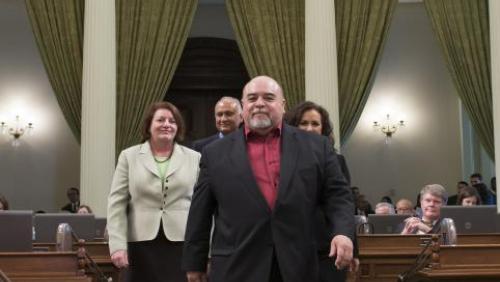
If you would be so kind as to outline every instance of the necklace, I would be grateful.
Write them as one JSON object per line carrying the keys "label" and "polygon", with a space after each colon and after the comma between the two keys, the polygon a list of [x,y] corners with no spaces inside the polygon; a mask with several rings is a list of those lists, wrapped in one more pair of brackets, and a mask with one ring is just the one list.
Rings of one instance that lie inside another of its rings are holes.
{"label": "necklace", "polygon": [[159,163],[163,163],[169,160],[169,157],[161,157],[153,156],[153,157],[155,161],[155,162]]}

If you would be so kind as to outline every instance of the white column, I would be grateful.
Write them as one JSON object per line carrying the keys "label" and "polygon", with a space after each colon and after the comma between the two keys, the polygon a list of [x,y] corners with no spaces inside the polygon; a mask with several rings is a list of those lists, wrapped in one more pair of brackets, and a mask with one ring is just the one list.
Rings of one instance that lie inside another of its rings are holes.
{"label": "white column", "polygon": [[[492,95],[493,105],[493,112],[494,134],[495,156],[496,163],[495,168],[496,176],[500,176],[500,167],[499,163],[500,157],[500,51],[500,1],[496,0],[490,0],[489,3],[490,34],[491,66]],[[500,195],[497,191],[497,209],[500,214]]]}
{"label": "white column", "polygon": [[340,147],[340,127],[339,114],[338,91],[337,58],[335,21],[335,9],[333,0],[313,0],[309,1],[305,1],[305,87],[306,91],[305,95],[306,99],[317,103],[325,108],[329,113],[334,128],[335,146],[338,150]]}
{"label": "white column", "polygon": [[97,216],[106,216],[108,194],[115,165],[115,141],[116,95],[115,18],[115,0],[85,0],[84,40],[82,92],[82,123],[81,146],[81,203],[89,205]]}

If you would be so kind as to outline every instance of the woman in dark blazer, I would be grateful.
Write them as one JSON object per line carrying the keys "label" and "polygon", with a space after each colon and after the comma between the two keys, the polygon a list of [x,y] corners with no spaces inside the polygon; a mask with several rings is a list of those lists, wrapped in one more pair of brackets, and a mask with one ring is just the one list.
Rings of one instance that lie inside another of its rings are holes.
{"label": "woman in dark blazer", "polygon": [[198,175],[200,154],[177,143],[182,140],[184,129],[182,117],[175,106],[167,102],[159,102],[151,105],[143,122],[143,143],[128,148],[121,152],[113,179],[108,201],[108,212],[107,225],[111,258],[116,267],[128,269],[129,281],[185,281],[185,275],[181,269],[180,263],[187,219],[194,186]]}
{"label": "woman in dark blazer", "polygon": [[[322,107],[310,101],[306,101],[298,105],[287,114],[286,119],[288,124],[299,128],[303,130],[325,136],[330,140],[333,147],[334,145],[333,129],[329,119],[329,113]],[[320,210],[317,215],[317,222],[318,228],[317,232],[319,263],[319,276],[321,282],[334,281],[346,281],[346,271],[336,269],[332,259],[328,257],[330,244],[329,234],[325,217]],[[350,185],[350,174],[345,159],[343,155],[337,154],[341,170],[348,184]],[[357,271],[359,264],[358,254],[356,239],[354,241],[354,258],[351,267],[352,270]]]}

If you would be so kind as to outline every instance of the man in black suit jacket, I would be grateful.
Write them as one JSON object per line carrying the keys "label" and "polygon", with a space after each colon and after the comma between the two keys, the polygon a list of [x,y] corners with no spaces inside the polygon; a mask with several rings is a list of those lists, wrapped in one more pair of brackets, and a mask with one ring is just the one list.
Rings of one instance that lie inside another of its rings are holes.
{"label": "man in black suit jacket", "polygon": [[[354,226],[354,208],[350,190],[342,173],[336,156],[327,138],[282,124],[285,103],[280,85],[270,77],[260,76],[251,80],[243,90],[243,113],[245,127],[205,147],[200,164],[201,169],[192,200],[185,237],[183,259],[183,269],[187,271],[188,281],[205,281],[209,248],[211,246],[210,281],[238,282],[253,281],[295,281],[318,281],[318,264],[314,220],[317,209],[323,208],[331,229],[331,245],[330,256],[336,256],[335,264],[340,268],[348,267],[352,258],[352,242]],[[212,218],[215,224],[212,237],[210,237]]]}
{"label": "man in black suit jacket", "polygon": [[226,135],[238,129],[238,128],[242,122],[242,116],[241,118],[242,108],[240,102],[236,98],[224,96],[217,102],[214,110],[215,116],[215,122],[218,133],[213,135],[193,142],[192,147],[195,151],[197,151],[201,153],[204,147],[209,144],[224,137]]}
{"label": "man in black suit jacket", "polygon": [[72,213],[77,213],[78,209],[80,205],[80,196],[79,191],[76,187],[72,187],[67,189],[67,196],[70,202],[61,208],[62,211],[66,211]]}

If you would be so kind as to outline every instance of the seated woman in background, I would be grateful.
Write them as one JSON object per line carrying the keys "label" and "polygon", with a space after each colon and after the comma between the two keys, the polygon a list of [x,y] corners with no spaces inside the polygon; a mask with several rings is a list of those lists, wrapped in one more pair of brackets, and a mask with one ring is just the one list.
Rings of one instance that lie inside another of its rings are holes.
{"label": "seated woman in background", "polygon": [[462,188],[459,193],[457,199],[457,204],[463,206],[470,206],[481,205],[481,198],[476,188],[469,186]]}
{"label": "seated woman in background", "polygon": [[0,194],[0,210],[9,210],[9,205],[7,200],[4,196]]}
{"label": "seated woman in background", "polygon": [[91,214],[93,213],[91,208],[89,206],[85,205],[80,205],[77,211],[78,214]]}
{"label": "seated woman in background", "polygon": [[[335,150],[334,145],[333,129],[329,119],[329,114],[324,108],[310,101],[306,101],[301,103],[288,113],[285,118],[288,124],[309,132],[325,136],[330,140],[333,150]],[[346,277],[345,271],[337,270],[329,257],[328,258],[330,243],[329,233],[324,215],[320,211],[317,216],[317,222],[318,230],[317,234],[318,246],[320,281],[345,281]],[[341,170],[348,184],[350,184],[350,176],[345,159],[342,155],[338,154],[337,155]],[[359,260],[357,257],[358,252],[357,247],[356,240],[354,240],[354,258],[351,264],[350,270],[357,271],[359,264]],[[354,202],[354,194],[353,199]]]}
{"label": "seated woman in background", "polygon": [[411,234],[431,234],[438,233],[440,228],[441,214],[441,207],[447,203],[447,195],[444,187],[438,184],[430,184],[423,187],[420,192],[420,200],[422,216],[420,217],[410,217],[405,220],[403,229],[401,233],[402,235]]}

